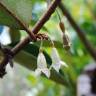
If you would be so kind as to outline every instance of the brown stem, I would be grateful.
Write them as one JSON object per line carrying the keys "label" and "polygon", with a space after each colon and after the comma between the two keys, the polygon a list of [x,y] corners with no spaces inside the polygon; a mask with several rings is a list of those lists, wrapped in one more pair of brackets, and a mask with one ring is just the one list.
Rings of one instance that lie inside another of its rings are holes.
{"label": "brown stem", "polygon": [[[47,21],[48,21],[52,14],[53,13],[60,2],[62,0],[54,0],[51,4],[46,12],[36,24],[33,29],[32,32],[32,33],[37,34],[39,31]],[[13,57],[26,45],[30,42],[30,38],[28,35],[26,38],[19,43],[13,48],[12,49],[11,51],[13,52]],[[0,69],[3,69],[1,68],[6,67],[7,62],[8,64],[8,59],[6,58],[5,57],[3,61],[2,61],[0,65]],[[33,37],[32,39],[34,39]]]}
{"label": "brown stem", "polygon": [[35,42],[36,41],[36,37],[35,36],[27,27],[15,14],[7,8],[4,4],[0,2],[0,6],[6,10],[6,12],[8,12],[20,25],[21,26],[22,26],[24,30],[28,33],[32,40],[34,38]]}
{"label": "brown stem", "polygon": [[34,34],[37,34],[38,32],[42,27],[46,21],[48,21],[51,16],[51,15],[55,10],[57,6],[61,0],[53,0],[52,4],[50,5],[48,9],[45,13],[36,24],[33,30],[32,30]]}
{"label": "brown stem", "polygon": [[66,15],[66,17],[72,26],[76,31],[79,37],[86,48],[90,54],[94,59],[95,61],[96,59],[96,48],[95,50],[89,41],[88,41],[83,31],[83,29],[82,31],[80,27],[79,27],[71,16],[70,14],[62,3],[59,3],[59,7],[64,15],[65,17]]}

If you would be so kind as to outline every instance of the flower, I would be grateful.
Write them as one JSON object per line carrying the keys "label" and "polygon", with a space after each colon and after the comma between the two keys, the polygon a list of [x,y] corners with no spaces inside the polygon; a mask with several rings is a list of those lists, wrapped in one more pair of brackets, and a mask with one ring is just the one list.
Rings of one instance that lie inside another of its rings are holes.
{"label": "flower", "polygon": [[47,67],[47,63],[44,55],[42,51],[41,51],[38,56],[37,59],[37,69],[35,71],[36,75],[40,75],[41,73],[41,72],[45,74],[49,79],[50,75],[50,71]]}
{"label": "flower", "polygon": [[58,73],[59,71],[59,69],[61,68],[61,64],[62,65],[66,67],[68,67],[68,65],[60,59],[57,49],[54,47],[53,46],[51,54],[52,62],[52,66]]}

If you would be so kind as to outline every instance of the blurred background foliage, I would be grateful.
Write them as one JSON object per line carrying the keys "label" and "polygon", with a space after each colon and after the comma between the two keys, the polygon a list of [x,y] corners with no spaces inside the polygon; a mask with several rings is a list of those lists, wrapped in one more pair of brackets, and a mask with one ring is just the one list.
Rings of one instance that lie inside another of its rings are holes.
{"label": "blurred background foliage", "polygon": [[[40,31],[42,33],[46,33],[50,35],[52,40],[54,40],[55,44],[56,47],[63,61],[65,61],[68,65],[70,67],[66,68],[62,67],[62,72],[64,77],[63,77],[67,84],[68,85],[64,85],[57,83],[56,83],[44,77],[38,77],[40,78],[35,77],[34,72],[28,70],[24,68],[23,68],[16,64],[15,70],[13,70],[9,71],[8,75],[4,77],[4,79],[0,82],[4,82],[0,84],[0,91],[3,85],[7,86],[14,86],[14,88],[12,87],[10,93],[10,95],[4,93],[5,89],[1,91],[0,92],[1,95],[0,96],[32,96],[76,96],[76,86],[77,78],[83,70],[84,66],[94,61],[88,52],[85,47],[80,40],[75,31],[70,25],[66,18],[63,15],[59,9],[60,8],[57,8],[58,12],[59,13],[61,18],[64,23],[66,30],[70,34],[72,45],[70,51],[71,52],[68,52],[63,48],[62,43],[62,39],[61,37],[62,33],[58,25],[59,25],[59,18],[56,12],[52,15],[50,19],[44,26]],[[62,1],[67,8],[70,13],[77,23],[84,31],[87,37],[94,46],[95,48],[96,46],[96,0],[62,0]],[[32,28],[46,10],[47,9],[47,5],[46,0],[31,0],[32,2],[32,19],[30,23],[30,29]],[[36,57],[35,60],[31,61],[32,56],[37,57],[38,52],[34,54],[33,47],[35,48],[33,45],[31,48],[27,47],[15,58],[19,64],[30,67],[30,63],[35,62],[36,64]],[[15,44],[26,36],[27,36],[26,32],[24,30],[20,30],[14,29],[11,28],[9,34],[11,38],[11,45],[14,46],[14,44]],[[50,49],[50,43],[46,42],[48,43],[45,42],[43,46],[46,52],[49,54],[50,54],[51,47]],[[33,44],[36,45],[39,47],[40,42],[38,42],[36,43]],[[1,35],[1,38],[5,36],[6,35]],[[24,57],[25,53],[26,55],[24,59]],[[0,30],[1,32],[1,28],[0,26]],[[35,68],[34,66],[33,70]],[[24,84],[21,83],[24,82]],[[6,80],[6,84],[5,82]],[[9,85],[8,83],[9,81]]]}

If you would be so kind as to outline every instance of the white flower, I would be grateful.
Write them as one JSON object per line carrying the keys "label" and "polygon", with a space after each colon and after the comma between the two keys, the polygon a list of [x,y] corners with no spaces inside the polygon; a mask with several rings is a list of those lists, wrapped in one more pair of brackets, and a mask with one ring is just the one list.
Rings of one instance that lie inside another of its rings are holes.
{"label": "white flower", "polygon": [[36,75],[40,75],[41,73],[41,72],[45,74],[49,79],[50,75],[50,71],[47,67],[47,63],[45,57],[42,52],[40,52],[37,58],[37,69],[35,71]]}
{"label": "white flower", "polygon": [[68,67],[68,65],[60,59],[59,55],[55,47],[53,47],[52,50],[51,54],[52,62],[52,66],[58,73],[59,71],[59,69],[61,68],[61,64],[62,65],[66,67]]}

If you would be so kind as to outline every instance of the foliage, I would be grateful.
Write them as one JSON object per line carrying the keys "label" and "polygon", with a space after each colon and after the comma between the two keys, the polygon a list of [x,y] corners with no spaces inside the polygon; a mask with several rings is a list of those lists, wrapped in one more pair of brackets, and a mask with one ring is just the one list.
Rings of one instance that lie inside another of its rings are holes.
{"label": "foliage", "polygon": [[[60,73],[56,73],[55,70],[52,75],[55,73],[55,77],[54,75],[51,79],[55,81],[59,83],[61,82],[62,86],[44,78],[40,78],[45,86],[45,89],[38,95],[41,96],[50,96],[48,95],[55,96],[65,96],[75,96],[76,94],[76,82],[77,78],[82,71],[85,65],[89,63],[92,59],[86,50],[86,49],[82,43],[79,39],[73,28],[71,27],[69,23],[66,19],[66,17],[64,17],[59,9],[57,9],[57,10],[65,25],[65,29],[69,32],[71,39],[72,44],[70,52],[68,52],[63,48],[62,43],[62,33],[59,27],[59,18],[56,12],[52,15],[50,19],[44,26],[40,31],[41,33],[45,33],[49,34],[52,39],[55,43],[55,45],[63,61],[65,61],[68,65],[70,67],[66,68],[62,67],[62,70],[60,70]],[[96,7],[95,9],[96,2],[93,0],[86,0],[86,2],[83,0],[64,0],[63,2],[66,6],[73,17],[78,24],[84,31],[87,37],[92,43],[95,47],[96,45],[96,41],[95,37],[96,33],[96,18],[94,18],[94,16],[96,17]],[[30,29],[32,29],[35,24],[46,10],[47,10],[47,5],[45,0],[1,0],[0,2],[2,3],[18,17],[25,25],[29,26]],[[26,36],[28,35],[26,33],[23,29],[22,31],[22,26],[11,16],[10,15],[5,9],[0,6],[0,25],[5,25],[10,27],[10,32],[9,32],[12,42],[7,46],[11,46],[12,47],[17,44],[20,40]],[[40,43],[41,42],[37,42],[35,43],[31,43],[25,46],[19,54],[15,57],[15,61],[24,66],[32,70],[34,70],[36,67],[36,59],[39,51]],[[52,62],[49,55],[51,50],[50,43],[49,41],[44,41],[43,47],[44,47],[46,59],[49,64],[49,66]],[[30,73],[27,79],[30,81],[33,86],[33,83],[40,83],[38,82],[34,82],[36,78],[33,79],[33,74],[31,77]],[[58,78],[59,76],[61,80],[58,82]],[[89,8],[91,8],[92,11],[91,12]],[[0,58],[1,60],[1,55]]]}

